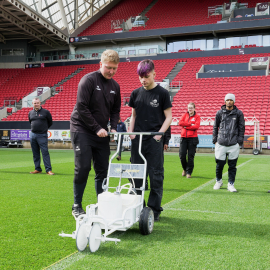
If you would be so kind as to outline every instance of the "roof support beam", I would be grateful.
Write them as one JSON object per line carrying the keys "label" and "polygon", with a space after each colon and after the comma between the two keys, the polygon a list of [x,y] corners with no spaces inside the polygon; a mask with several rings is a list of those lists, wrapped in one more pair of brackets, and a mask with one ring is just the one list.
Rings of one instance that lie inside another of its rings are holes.
{"label": "roof support beam", "polygon": [[77,29],[78,27],[78,0],[74,0],[74,29]]}
{"label": "roof support beam", "polygon": [[[21,28],[26,33],[31,35],[35,38],[46,44],[50,46],[60,45],[62,43],[68,44],[68,36],[66,32],[64,32],[53,24],[48,21],[50,20],[45,19],[37,12],[32,9],[27,5],[21,1],[19,2],[12,0],[5,0],[4,2],[0,0],[0,15],[9,21],[11,25],[18,27],[20,32]],[[46,36],[43,31],[49,30],[53,35],[52,37]],[[37,10],[37,6],[38,2],[43,0],[39,0],[36,2],[34,2],[35,6],[35,10]],[[2,13],[8,14],[7,17],[2,15],[1,8],[4,12]],[[47,9],[51,20],[52,14],[50,13],[50,9]],[[9,3],[6,5],[1,3],[7,2]],[[17,17],[17,11],[20,11],[19,15]],[[57,3],[57,0],[54,0],[54,4]],[[16,11],[14,12],[9,10],[11,9]],[[44,2],[47,3],[47,0]],[[23,16],[21,15],[23,12]]]}
{"label": "roof support beam", "polygon": [[34,29],[23,20],[8,11],[2,6],[0,6],[0,8],[1,16],[24,31],[31,36],[32,36],[37,39],[51,47],[55,47],[53,46],[55,45],[59,46],[60,45],[53,40],[44,37],[42,33]]}
{"label": "roof support beam", "polygon": [[0,42],[4,42],[2,43],[6,44],[6,40],[4,36],[0,33]]}
{"label": "roof support beam", "polygon": [[70,33],[69,30],[68,24],[66,16],[64,9],[63,3],[62,0],[57,0],[59,7],[62,20],[63,24],[67,29],[68,33]]}
{"label": "roof support beam", "polygon": [[39,0],[38,2],[38,6],[37,9],[38,7],[37,11],[41,14],[42,14],[42,0]]}
{"label": "roof support beam", "polygon": [[49,8],[58,2],[56,1],[54,2],[42,9],[42,12]]}

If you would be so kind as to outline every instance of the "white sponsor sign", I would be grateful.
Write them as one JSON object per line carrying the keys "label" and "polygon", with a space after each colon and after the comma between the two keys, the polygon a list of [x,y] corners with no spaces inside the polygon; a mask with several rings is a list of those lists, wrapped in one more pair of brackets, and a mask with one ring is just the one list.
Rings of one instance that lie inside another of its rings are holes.
{"label": "white sponsor sign", "polygon": [[48,130],[48,139],[51,140],[55,140],[68,141],[72,140],[70,138],[70,130]]}
{"label": "white sponsor sign", "polygon": [[269,6],[268,2],[263,2],[265,3],[257,3],[256,5],[255,12],[255,16],[258,16],[269,15]]}

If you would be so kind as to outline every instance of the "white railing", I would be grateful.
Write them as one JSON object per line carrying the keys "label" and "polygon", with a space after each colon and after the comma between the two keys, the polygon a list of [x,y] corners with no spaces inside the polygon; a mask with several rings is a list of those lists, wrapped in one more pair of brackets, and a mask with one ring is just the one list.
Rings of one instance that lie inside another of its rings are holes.
{"label": "white railing", "polygon": [[183,88],[183,81],[172,81],[170,84],[169,88],[171,89],[169,90],[181,89],[182,86]]}
{"label": "white railing", "polygon": [[224,5],[215,5],[217,6],[208,7],[208,19],[211,15],[216,14],[222,14],[223,6]]}

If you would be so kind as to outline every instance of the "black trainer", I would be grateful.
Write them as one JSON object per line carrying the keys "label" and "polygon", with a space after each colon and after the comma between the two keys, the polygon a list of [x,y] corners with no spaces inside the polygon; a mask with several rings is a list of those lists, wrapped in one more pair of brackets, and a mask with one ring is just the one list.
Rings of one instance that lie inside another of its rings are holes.
{"label": "black trainer", "polygon": [[80,215],[86,214],[84,210],[83,209],[81,204],[74,204],[72,207],[72,214],[76,220]]}
{"label": "black trainer", "polygon": [[158,213],[154,212],[154,221],[159,221],[160,219],[160,213]]}

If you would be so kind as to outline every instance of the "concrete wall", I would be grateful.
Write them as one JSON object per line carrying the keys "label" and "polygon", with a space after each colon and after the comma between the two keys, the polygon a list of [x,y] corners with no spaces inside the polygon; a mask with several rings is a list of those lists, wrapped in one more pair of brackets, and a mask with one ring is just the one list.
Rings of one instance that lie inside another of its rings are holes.
{"label": "concrete wall", "polygon": [[121,40],[125,40],[129,39],[136,40],[142,39],[157,38],[161,37],[164,38],[174,36],[178,36],[197,35],[200,39],[200,35],[211,34],[215,33],[216,34],[223,32],[231,32],[238,31],[242,32],[246,30],[267,29],[270,25],[270,20],[255,20],[251,21],[245,21],[237,22],[208,24],[204,25],[200,25],[181,27],[168,28],[162,29],[158,29],[139,31],[127,32],[98,35],[89,36],[89,40],[85,42],[83,41],[71,43],[75,46],[79,43],[83,42],[88,44],[93,43],[111,42],[112,40],[117,42]]}
{"label": "concrete wall", "polygon": [[[13,63],[26,62],[26,59],[28,55],[36,53],[36,48],[28,43],[28,40],[16,40],[8,41],[10,40],[6,41],[6,44],[2,43],[0,43],[0,62],[3,63]],[[22,56],[2,56],[2,49],[24,49],[24,55]]]}
{"label": "concrete wall", "polygon": [[3,62],[1,63],[0,61],[0,68],[5,69],[21,68],[25,69],[23,68],[25,68],[25,62],[8,63]]}
{"label": "concrete wall", "polygon": [[[239,55],[239,49],[229,49],[227,50],[223,50],[201,51],[191,52],[171,53],[159,54],[156,56],[148,56],[149,58],[153,60],[176,59],[185,59],[201,57],[223,56],[234,55]],[[85,60],[71,61],[67,61],[55,62],[45,63],[45,67],[54,66],[78,65],[89,64],[95,64],[100,62],[100,59],[96,59],[94,60]],[[242,49],[246,55],[248,54],[252,54],[269,53],[270,47],[258,47],[254,48],[248,48]],[[140,56],[138,57],[132,57],[131,56],[130,61],[140,61],[146,58],[144,57],[146,56]],[[127,58],[120,58],[120,62],[125,62]]]}
{"label": "concrete wall", "polygon": [[265,76],[266,74],[266,70],[257,70],[255,71],[240,71],[228,72],[224,72],[206,73],[198,73],[198,79],[203,78],[209,78],[226,77],[235,77],[252,76]]}
{"label": "concrete wall", "polygon": [[129,47],[146,46],[157,45],[161,46],[165,51],[166,47],[166,42],[165,40],[157,39],[147,39],[143,40],[123,41],[117,42],[117,44],[110,43],[92,44],[81,44],[77,43],[73,44],[72,45],[76,47],[76,52],[86,53],[91,50],[97,50],[116,49],[120,49],[125,47]]}
{"label": "concrete wall", "polygon": [[233,64],[222,64],[208,65],[204,65],[204,72],[207,73],[209,71],[213,71],[213,70],[217,72],[222,70],[226,72],[226,71],[230,72],[231,71],[244,71],[242,70],[248,71],[248,63],[235,63]]}

